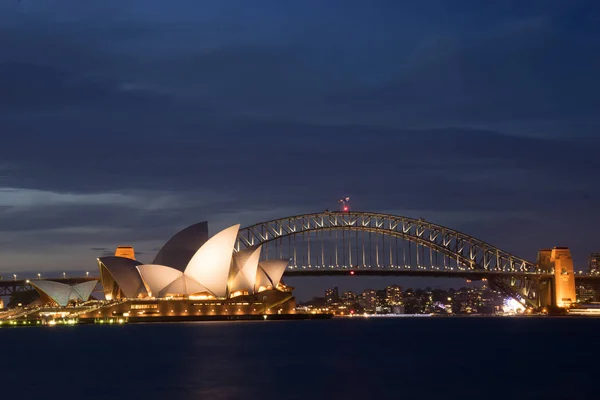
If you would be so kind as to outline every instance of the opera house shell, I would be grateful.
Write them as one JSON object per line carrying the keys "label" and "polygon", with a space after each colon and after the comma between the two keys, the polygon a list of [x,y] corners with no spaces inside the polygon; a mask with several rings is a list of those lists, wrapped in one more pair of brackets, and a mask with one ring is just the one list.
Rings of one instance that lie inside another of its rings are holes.
{"label": "opera house shell", "polygon": [[[234,253],[234,248],[240,225],[234,225],[208,238],[208,223],[202,221],[179,232],[164,245],[150,264],[144,264],[136,260],[133,251],[126,252],[127,256],[111,256],[98,258],[101,282],[106,300],[129,304],[130,308],[120,307],[124,315],[133,312],[138,315],[189,314],[211,313],[215,314],[244,313],[293,312],[295,305],[291,289],[280,281],[288,265],[288,260],[276,260],[260,261],[261,247],[257,245]],[[120,310],[113,310],[115,316]]]}
{"label": "opera house shell", "polygon": [[48,304],[65,307],[72,302],[79,302],[88,300],[98,281],[94,280],[72,285],[71,285],[49,280],[42,280],[38,281],[33,281],[29,283],[37,290],[40,295],[40,303],[44,304]]}

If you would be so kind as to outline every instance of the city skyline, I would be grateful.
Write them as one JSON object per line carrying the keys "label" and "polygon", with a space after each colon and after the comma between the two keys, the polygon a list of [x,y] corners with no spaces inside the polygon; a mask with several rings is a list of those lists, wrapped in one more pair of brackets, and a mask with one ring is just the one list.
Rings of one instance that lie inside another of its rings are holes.
{"label": "city skyline", "polygon": [[[600,2],[596,0],[313,0],[293,1],[271,0],[0,0],[0,325],[5,363],[0,375],[7,398],[83,397],[90,400],[133,395],[144,398],[343,399],[399,398],[440,399],[580,399],[596,392],[594,335],[600,323],[600,156]],[[51,368],[32,368],[42,360]]]}
{"label": "city skyline", "polygon": [[502,293],[491,288],[484,283],[473,286],[469,285],[458,288],[443,289],[435,288],[403,288],[396,284],[389,284],[382,288],[366,288],[358,292],[340,290],[337,286],[326,290],[324,297],[315,297],[309,301],[298,304],[300,309],[304,308],[306,312],[325,313],[332,313],[337,316],[348,316],[366,314],[392,315],[411,314],[436,314],[441,315],[464,314],[504,315],[505,313],[526,312],[526,308],[514,300],[507,299]]}
{"label": "city skyline", "polygon": [[[6,133],[0,151],[1,273],[93,270],[96,257],[123,245],[134,245],[141,260],[154,253],[166,237],[193,222],[209,219],[213,233],[236,221],[244,225],[289,215],[335,209],[339,196],[350,196],[352,209],[418,217],[463,231],[534,262],[538,249],[564,245],[572,249],[577,269],[586,269],[589,254],[600,250],[594,233],[600,217],[595,206],[600,196],[595,180],[600,170],[596,155],[598,141],[597,80],[592,79],[600,63],[596,2],[530,2],[524,6],[511,1],[492,9],[476,2],[405,4],[381,2],[378,10],[353,1],[340,17],[338,5],[311,1],[274,7],[269,2],[183,2],[171,7],[156,1],[107,1],[93,5],[72,1],[43,2],[25,1],[0,4],[1,45],[0,80],[0,129]],[[317,292],[321,287],[306,281]]]}

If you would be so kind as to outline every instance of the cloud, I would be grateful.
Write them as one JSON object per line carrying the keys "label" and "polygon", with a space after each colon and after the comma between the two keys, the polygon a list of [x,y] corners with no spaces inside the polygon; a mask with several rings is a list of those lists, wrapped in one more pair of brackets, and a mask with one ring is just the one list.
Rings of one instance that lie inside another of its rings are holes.
{"label": "cloud", "polygon": [[135,201],[135,197],[122,194],[114,193],[81,194],[73,193],[61,193],[32,189],[10,188],[0,187],[0,207],[17,208],[29,208],[42,206],[47,207],[58,206],[81,205],[100,205],[104,204],[121,205],[125,205],[130,204]]}
{"label": "cloud", "polygon": [[[596,74],[600,63],[597,26],[590,22],[583,1],[573,6],[549,2],[508,3],[492,8],[480,2],[432,2],[425,6],[382,2],[379,8],[350,2],[342,19],[337,5],[309,2],[293,5],[193,2],[162,8],[154,1],[104,2],[92,5],[58,2],[0,5],[0,130],[3,134],[0,156],[0,249],[14,268],[45,264],[44,268],[78,268],[90,260],[90,251],[108,252],[120,243],[134,244],[140,255],[152,254],[174,232],[196,221],[209,219],[212,232],[237,222],[247,225],[262,220],[335,207],[338,197],[350,194],[354,208],[421,216],[479,236],[523,255],[533,247],[573,241],[583,254],[595,246],[590,238],[597,220],[594,205],[600,194],[593,178],[600,172],[597,150],[598,106]],[[575,134],[588,139],[564,139]]]}
{"label": "cloud", "polygon": [[340,114],[355,109],[361,109],[364,120],[378,121],[393,124],[403,123],[415,126],[437,126],[446,124],[486,124],[491,128],[497,123],[527,121],[574,119],[595,119],[594,111],[598,106],[598,86],[596,80],[589,79],[600,65],[600,40],[583,42],[577,37],[569,36],[549,28],[533,28],[480,39],[477,43],[467,43],[446,53],[442,49],[440,56],[425,60],[411,70],[404,71],[380,87],[359,92],[346,91],[331,97],[331,101],[337,101],[341,106]]}
{"label": "cloud", "polygon": [[[108,2],[100,6],[45,6],[46,19],[39,13],[16,13],[17,7],[10,7],[18,23],[5,22],[4,57],[13,63],[58,68],[36,72],[45,79],[39,85],[34,79],[32,86],[44,89],[54,82],[56,89],[35,98],[45,102],[52,92],[60,93],[54,104],[70,98],[80,103],[125,110],[165,108],[172,99],[219,110],[226,114],[284,118],[315,123],[330,122],[400,127],[463,125],[510,126],[518,121],[533,121],[590,119],[597,108],[594,81],[586,82],[600,64],[598,35],[592,24],[586,24],[586,41],[567,23],[567,16],[585,20],[585,7],[595,7],[582,1],[569,7],[559,3],[533,2],[526,7],[511,5],[493,8],[463,1],[453,5],[468,23],[448,16],[448,7],[440,3],[400,8],[396,3],[380,2],[386,14],[355,4],[347,7],[347,19],[337,18],[337,7],[308,2],[304,5],[273,8],[239,3],[233,8],[214,3],[186,3],[187,14],[179,7],[158,8],[159,2]],[[406,24],[390,17],[401,11]],[[32,98],[24,85],[23,99]],[[315,18],[316,6],[323,18]],[[289,22],[281,25],[283,15]],[[20,37],[18,44],[10,37]],[[68,85],[62,77],[66,72]]]}
{"label": "cloud", "polygon": [[161,95],[144,91],[133,83],[121,82],[114,78],[99,76],[80,75],[69,73],[51,66],[16,62],[1,62],[0,67],[0,86],[4,89],[0,93],[0,115],[11,115],[15,113],[47,112],[51,111],[64,116],[66,109],[73,113],[92,108],[117,110],[125,106],[130,109],[138,109],[146,107],[155,107],[159,104],[163,105],[168,102]]}

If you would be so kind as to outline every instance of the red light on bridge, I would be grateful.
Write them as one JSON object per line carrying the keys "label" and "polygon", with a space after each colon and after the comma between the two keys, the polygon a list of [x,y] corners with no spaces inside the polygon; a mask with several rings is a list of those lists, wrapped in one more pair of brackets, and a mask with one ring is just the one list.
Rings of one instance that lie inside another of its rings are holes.
{"label": "red light on bridge", "polygon": [[350,271],[350,275],[354,275],[356,273],[354,271]]}
{"label": "red light on bridge", "polygon": [[343,209],[343,211],[348,211],[348,207],[346,206],[344,206]]}

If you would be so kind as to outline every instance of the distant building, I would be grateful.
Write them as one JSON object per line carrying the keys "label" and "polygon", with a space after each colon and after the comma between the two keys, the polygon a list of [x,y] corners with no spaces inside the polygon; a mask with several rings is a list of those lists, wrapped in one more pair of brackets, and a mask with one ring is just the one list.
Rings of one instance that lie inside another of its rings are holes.
{"label": "distant building", "polygon": [[405,309],[404,305],[393,305],[391,308],[391,312],[394,314],[403,314],[405,313]]}
{"label": "distant building", "polygon": [[582,303],[587,303],[595,301],[596,293],[596,291],[591,287],[583,285],[578,285],[580,286],[576,286],[576,292],[577,302]]}
{"label": "distant building", "polygon": [[402,288],[397,285],[391,285],[386,288],[386,300],[387,304],[391,306],[400,305],[402,304]]}
{"label": "distant building", "polygon": [[351,291],[348,291],[344,292],[341,298],[342,304],[348,307],[355,305],[358,301],[358,295],[355,293]]}
{"label": "distant building", "polygon": [[335,288],[328,289],[326,290],[325,295],[325,301],[327,305],[332,305],[330,304],[338,303],[339,299],[339,296],[338,287],[333,287]]}
{"label": "distant building", "polygon": [[588,273],[591,275],[599,275],[600,273],[600,253],[592,253],[589,258],[588,265]]}
{"label": "distant building", "polygon": [[377,302],[377,290],[368,289],[363,291],[361,298],[359,302],[362,308],[367,312],[373,312],[376,310]]}

